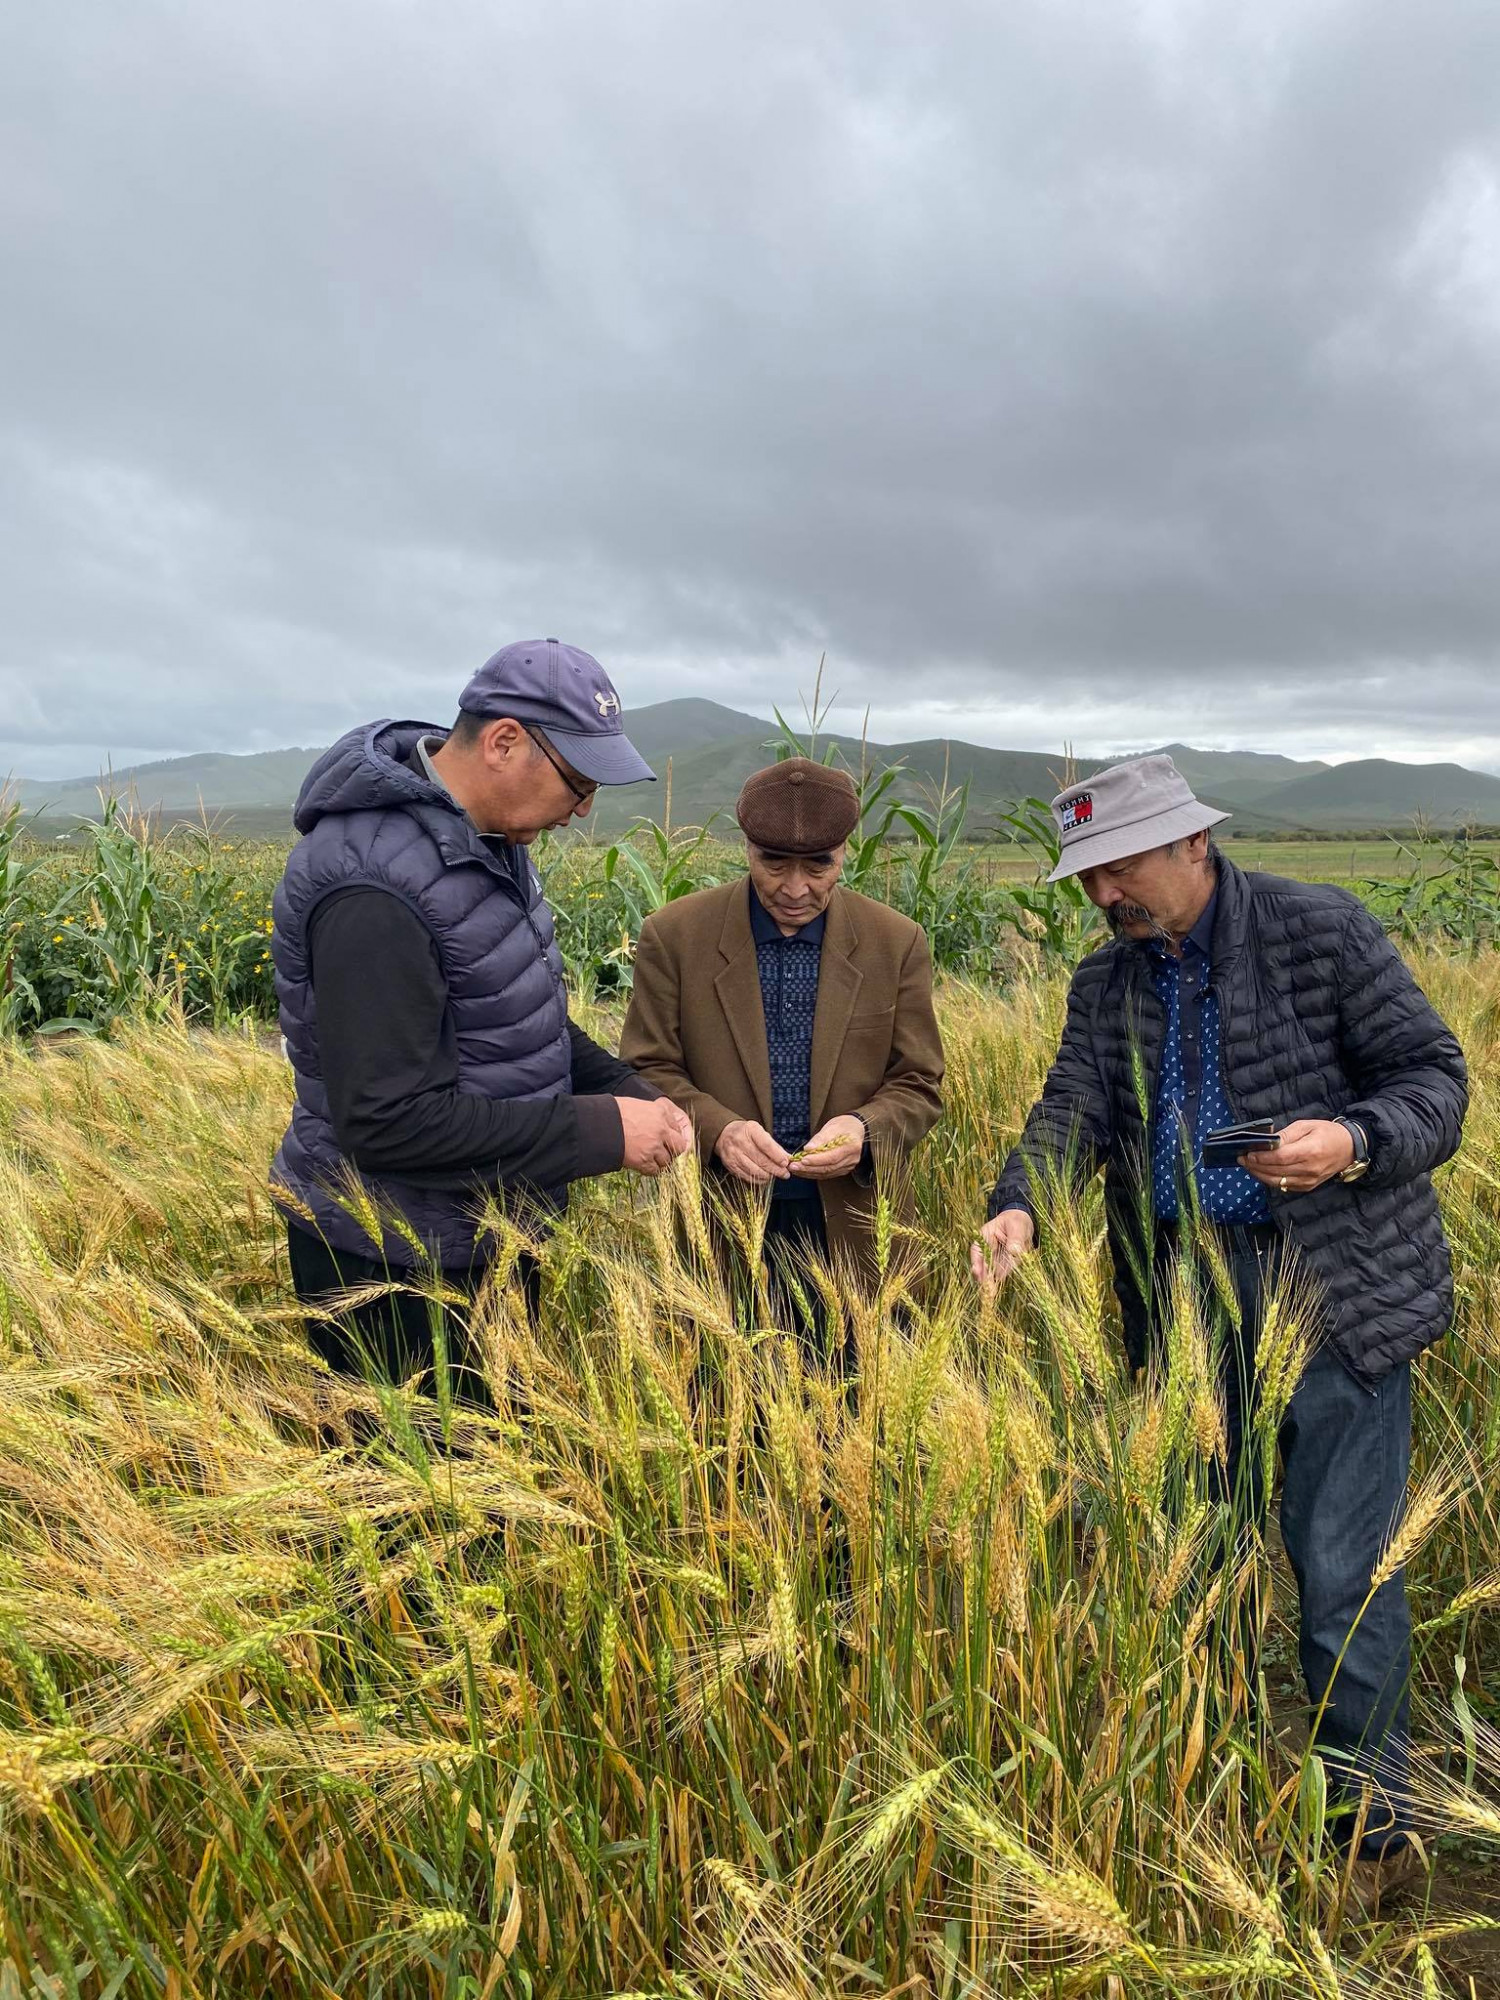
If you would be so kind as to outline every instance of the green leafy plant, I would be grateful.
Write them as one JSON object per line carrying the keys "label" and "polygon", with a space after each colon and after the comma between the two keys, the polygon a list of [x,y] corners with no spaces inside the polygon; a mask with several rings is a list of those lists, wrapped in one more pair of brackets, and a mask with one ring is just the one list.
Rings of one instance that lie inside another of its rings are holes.
{"label": "green leafy plant", "polygon": [[67,946],[67,957],[59,962],[56,975],[68,991],[61,1015],[40,1024],[37,1032],[81,1026],[102,1027],[120,1013],[158,1016],[170,1002],[170,991],[161,976],[160,941],[157,919],[159,884],[156,843],[148,822],[133,813],[128,803],[102,791],[100,819],[88,827],[88,868],[48,913],[48,922],[65,927],[54,934],[54,942]]}
{"label": "green leafy plant", "polygon": [[702,826],[672,830],[651,820],[637,820],[630,833],[607,849],[603,862],[604,880],[619,889],[632,930],[637,934],[646,917],[668,903],[704,887],[715,886],[722,877],[706,863],[713,820]]}
{"label": "green leafy plant", "polygon": [[173,986],[185,1011],[222,1026],[245,1011],[257,1011],[274,999],[270,946],[272,925],[265,894],[249,876],[231,844],[215,839],[212,826],[185,828],[174,857],[175,921],[163,942],[161,974]]}
{"label": "green leafy plant", "polygon": [[1049,805],[1032,796],[1001,817],[1000,823],[1011,828],[1018,841],[1039,857],[1033,882],[1005,885],[1010,907],[1003,914],[1021,935],[1035,943],[1046,957],[1070,962],[1099,938],[1104,921],[1075,876],[1053,882],[1049,878],[1061,855],[1061,844]]}
{"label": "green leafy plant", "polygon": [[1474,956],[1500,941],[1500,865],[1491,851],[1479,845],[1469,830],[1439,838],[1419,821],[1412,839],[1391,841],[1395,852],[1405,864],[1405,875],[1390,879],[1364,878],[1358,885],[1361,894],[1394,937],[1407,944],[1437,938]]}
{"label": "green leafy plant", "polygon": [[30,1018],[34,1018],[38,1002],[35,988],[17,965],[17,945],[25,923],[18,909],[28,884],[40,866],[40,856],[26,854],[20,845],[25,823],[21,802],[0,791],[0,908],[3,912],[4,929],[0,941],[0,1032],[9,1032]]}

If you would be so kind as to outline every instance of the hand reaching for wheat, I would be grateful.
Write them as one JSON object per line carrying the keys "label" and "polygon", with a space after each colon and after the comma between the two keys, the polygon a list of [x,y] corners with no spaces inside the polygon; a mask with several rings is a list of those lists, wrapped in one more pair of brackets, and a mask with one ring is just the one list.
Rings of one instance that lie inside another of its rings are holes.
{"label": "hand reaching for wheat", "polygon": [[1003,1285],[1022,1257],[1029,1253],[1035,1243],[1035,1229],[1031,1216],[1025,1210],[1012,1209],[1003,1211],[985,1224],[978,1240],[971,1244],[971,1271],[983,1290],[989,1293]]}

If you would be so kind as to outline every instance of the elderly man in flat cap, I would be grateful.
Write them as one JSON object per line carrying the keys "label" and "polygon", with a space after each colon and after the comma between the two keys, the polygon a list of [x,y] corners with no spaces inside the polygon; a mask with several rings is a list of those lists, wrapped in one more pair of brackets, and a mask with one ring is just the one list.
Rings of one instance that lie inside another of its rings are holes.
{"label": "elderly man in flat cap", "polygon": [[689,1114],[704,1162],[737,1182],[769,1191],[768,1243],[832,1253],[868,1275],[874,1269],[872,1164],[898,1166],[940,1116],[943,1051],[933,1008],[930,954],[922,928],[901,914],[839,885],[846,842],[859,817],[858,793],[848,774],[801,757],[756,772],[744,785],[735,810],[747,849],[748,877],[671,902],[648,918],[638,942],[633,995],[621,1042],[621,1057]]}
{"label": "elderly man in flat cap", "polygon": [[1167,756],[1154,755],[1101,771],[1053,800],[1062,851],[1053,879],[1076,875],[1115,935],[1075,971],[1058,1056],[995,1189],[972,1266],[982,1284],[1001,1283],[1033,1245],[1038,1188],[1104,1171],[1111,1246],[1131,1363],[1140,1367],[1159,1340],[1160,1279],[1178,1247],[1196,1264],[1213,1232],[1239,1306],[1225,1335],[1226,1494],[1254,1513],[1265,1504],[1245,1437],[1255,1397],[1255,1355],[1267,1286],[1297,1272],[1311,1281],[1318,1344],[1281,1422],[1282,1536],[1300,1588],[1302,1665],[1347,1844],[1358,1795],[1370,1787],[1370,1810],[1349,1877],[1358,1902],[1377,1909],[1381,1891],[1417,1872],[1406,1747],[1411,1621],[1399,1574],[1364,1602],[1408,1484],[1412,1360],[1449,1327],[1453,1298],[1449,1256],[1431,1175],[1458,1148],[1468,1095],[1462,1051],[1373,916],[1347,891],[1240,871],[1212,845],[1208,830],[1227,816],[1198,802]]}

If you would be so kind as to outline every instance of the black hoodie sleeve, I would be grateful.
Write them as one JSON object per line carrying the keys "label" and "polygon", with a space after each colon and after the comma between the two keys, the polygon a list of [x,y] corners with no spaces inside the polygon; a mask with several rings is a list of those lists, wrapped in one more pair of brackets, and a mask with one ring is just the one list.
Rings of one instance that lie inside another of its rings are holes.
{"label": "black hoodie sleeve", "polygon": [[[435,943],[419,917],[399,898],[381,889],[359,887],[337,891],[315,909],[308,930],[319,1053],[336,1138],[342,1150],[361,1170],[435,1188],[472,1188],[475,1178],[547,1188],[618,1169],[623,1164],[623,1128],[612,1094],[567,1095],[545,1100],[508,1101],[460,1091],[456,1036]],[[607,1064],[611,1059],[572,1025],[575,1087],[581,1043]],[[602,1083],[591,1080],[583,1088],[598,1092]],[[585,1056],[590,1075],[603,1075]],[[623,1094],[623,1082],[603,1087]]]}
{"label": "black hoodie sleeve", "polygon": [[604,1094],[648,1100],[660,1098],[664,1093],[624,1062],[599,1045],[582,1029],[570,1020],[569,1031],[572,1043],[572,1090],[579,1095]]}

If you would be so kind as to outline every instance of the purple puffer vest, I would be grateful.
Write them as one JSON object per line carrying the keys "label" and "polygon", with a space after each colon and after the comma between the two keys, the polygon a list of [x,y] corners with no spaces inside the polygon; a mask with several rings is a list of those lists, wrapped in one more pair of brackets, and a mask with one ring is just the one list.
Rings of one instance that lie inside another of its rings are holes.
{"label": "purple puffer vest", "polygon": [[272,1166],[272,1184],[292,1197],[284,1212],[339,1251],[384,1258],[393,1268],[410,1269],[420,1261],[408,1239],[388,1226],[379,1246],[332,1191],[355,1180],[382,1211],[398,1210],[436,1263],[449,1270],[468,1270],[478,1249],[478,1212],[487,1191],[477,1176],[473,1192],[446,1192],[360,1175],[338,1148],[323,1084],[307,936],[311,914],[328,894],[349,886],[376,887],[396,895],[419,915],[434,939],[447,981],[459,1053],[459,1090],[489,1098],[532,1099],[556,1096],[571,1089],[571,1051],[562,968],[551,917],[528,856],[520,854],[512,877],[453,800],[409,762],[421,737],[446,733],[423,723],[380,721],[348,733],[316,762],[300,792],[293,822],[304,836],[293,849],[274,901],[273,957],[282,1032],[295,1077],[296,1100],[291,1123]]}

